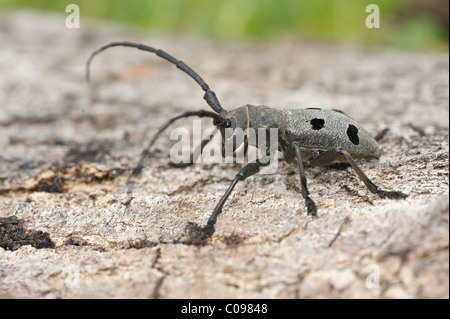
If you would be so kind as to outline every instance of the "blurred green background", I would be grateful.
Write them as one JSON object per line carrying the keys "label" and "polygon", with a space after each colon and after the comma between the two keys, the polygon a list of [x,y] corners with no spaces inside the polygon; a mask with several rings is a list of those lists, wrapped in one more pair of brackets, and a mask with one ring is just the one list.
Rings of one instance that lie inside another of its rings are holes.
{"label": "blurred green background", "polygon": [[[65,14],[65,6],[71,3],[79,5],[81,14],[81,25],[84,17],[115,21],[150,29],[154,32],[185,34],[193,34],[216,39],[251,40],[271,40],[288,36],[301,39],[349,43],[363,45],[387,46],[406,50],[448,50],[449,0],[288,0],[117,0],[113,1],[103,0],[0,0],[0,9],[3,13],[24,8],[55,11]],[[365,12],[366,6],[373,3],[380,7],[380,29],[368,29],[365,25],[366,18],[370,13]]]}

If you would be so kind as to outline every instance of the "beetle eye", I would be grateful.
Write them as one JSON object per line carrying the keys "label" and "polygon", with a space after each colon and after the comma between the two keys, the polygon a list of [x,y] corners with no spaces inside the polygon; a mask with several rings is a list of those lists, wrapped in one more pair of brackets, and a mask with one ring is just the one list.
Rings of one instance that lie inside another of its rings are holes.
{"label": "beetle eye", "polygon": [[220,118],[215,118],[213,121],[213,123],[215,126],[222,127],[226,128],[231,127],[231,123],[230,119],[229,119],[222,117]]}

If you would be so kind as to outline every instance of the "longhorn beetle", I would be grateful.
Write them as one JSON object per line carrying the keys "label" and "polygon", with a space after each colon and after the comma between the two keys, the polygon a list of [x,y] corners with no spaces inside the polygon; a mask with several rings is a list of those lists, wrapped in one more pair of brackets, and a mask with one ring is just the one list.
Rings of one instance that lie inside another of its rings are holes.
{"label": "longhorn beetle", "polygon": [[[399,191],[388,191],[381,189],[371,181],[356,163],[354,159],[378,159],[380,155],[377,142],[366,130],[354,120],[339,110],[329,110],[317,108],[311,108],[291,110],[280,110],[264,106],[245,105],[229,112],[223,108],[215,94],[204,80],[193,70],[183,62],[163,51],[146,45],[128,42],[113,42],[102,47],[90,55],[86,65],[86,78],[89,82],[89,68],[94,56],[106,49],[117,46],[130,47],[153,53],[173,64],[192,78],[205,92],[203,97],[214,112],[202,110],[196,111],[189,111],[172,118],[159,129],[144,151],[137,165],[133,170],[128,180],[127,186],[138,176],[143,168],[143,163],[155,141],[168,126],[179,119],[193,116],[213,118],[213,124],[221,131],[223,144],[225,140],[225,129],[238,129],[247,130],[251,128],[268,130],[275,127],[278,131],[278,150],[282,152],[287,163],[291,163],[296,159],[298,164],[300,177],[301,193],[306,203],[307,213],[314,216],[317,214],[316,206],[309,193],[305,176],[304,161],[319,167],[328,165],[335,161],[347,161],[361,180],[371,192],[378,195],[382,198],[407,198],[405,194]],[[274,155],[267,152],[262,157],[245,165],[236,175],[215,208],[202,232],[203,238],[211,237],[215,230],[214,226],[218,216],[221,212],[225,202],[238,182],[247,178],[259,172],[261,168],[269,164],[267,157]],[[233,143],[233,153],[243,142],[245,149],[250,142],[247,135],[244,141]],[[210,139],[201,141],[202,150]],[[192,164],[193,153],[189,164]]]}

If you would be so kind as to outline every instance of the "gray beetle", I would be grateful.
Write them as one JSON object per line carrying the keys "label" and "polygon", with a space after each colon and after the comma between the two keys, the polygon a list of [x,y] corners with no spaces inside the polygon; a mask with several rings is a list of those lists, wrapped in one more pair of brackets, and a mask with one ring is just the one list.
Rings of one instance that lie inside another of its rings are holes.
{"label": "gray beetle", "polygon": [[[93,57],[107,48],[118,46],[130,47],[153,53],[162,58],[172,63],[195,80],[205,92],[204,98],[214,112],[201,110],[197,111],[189,111],[172,118],[160,128],[144,151],[137,165],[133,170],[127,182],[128,186],[142,171],[145,158],[149,155],[151,147],[163,131],[178,119],[194,116],[213,118],[213,124],[221,131],[223,146],[229,139],[225,130],[233,131],[237,130],[262,129],[268,131],[274,128],[278,130],[278,150],[283,153],[286,162],[291,163],[296,159],[299,167],[301,190],[302,196],[306,202],[307,214],[315,216],[317,212],[316,205],[309,195],[303,162],[308,162],[312,165],[320,167],[328,165],[336,161],[348,162],[361,180],[373,194],[377,194],[382,198],[407,198],[404,193],[397,191],[388,191],[380,189],[370,180],[356,163],[354,159],[378,159],[380,155],[377,142],[371,135],[354,120],[339,110],[329,110],[317,108],[312,108],[293,110],[279,110],[265,106],[246,105],[231,111],[226,111],[221,105],[215,94],[198,74],[183,62],[178,60],[165,52],[145,45],[128,42],[113,42],[102,47],[90,55],[86,67],[86,79],[89,80],[89,70]],[[237,183],[257,173],[271,161],[266,158],[259,158],[254,161],[246,164],[235,176],[226,192],[219,201],[202,232],[203,239],[212,236],[217,217],[221,212],[224,204]],[[249,140],[248,134],[243,140],[233,139],[232,151],[235,151],[243,142],[245,150],[252,143],[258,146],[258,141],[254,139]],[[274,155],[269,151],[270,145],[266,145],[265,156],[270,158]],[[201,150],[212,139],[201,141]],[[171,164],[175,166],[187,166],[184,164]],[[193,154],[191,154],[191,160],[188,165],[192,164]]]}

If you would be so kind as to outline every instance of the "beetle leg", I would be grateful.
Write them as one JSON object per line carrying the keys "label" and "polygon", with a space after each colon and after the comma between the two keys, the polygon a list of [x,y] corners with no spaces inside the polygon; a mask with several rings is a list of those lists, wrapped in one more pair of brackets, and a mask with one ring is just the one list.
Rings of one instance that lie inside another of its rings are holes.
{"label": "beetle leg", "polygon": [[243,153],[244,159],[246,156],[248,151],[248,147],[249,145],[248,140],[245,139],[243,135],[240,135],[240,133],[234,134],[228,138],[226,137],[224,132],[222,131],[221,130],[222,140],[222,158],[226,159],[225,158],[233,154],[233,158],[232,162],[235,163],[238,155],[236,151],[243,144],[244,144]]}
{"label": "beetle leg", "polygon": [[366,175],[356,163],[348,152],[342,149],[336,149],[335,151],[344,157],[355,171],[358,176],[361,180],[372,193],[377,194],[382,198],[393,198],[397,199],[402,197],[403,199],[407,197],[407,195],[399,191],[388,191],[378,188]]}
{"label": "beetle leg", "polygon": [[223,206],[225,202],[238,182],[247,178],[259,172],[262,166],[269,165],[270,161],[264,161],[264,163],[259,160],[254,161],[256,162],[249,163],[242,168],[236,175],[234,179],[232,180],[231,184],[225,193],[222,197],[217,205],[214,210],[202,232],[202,237],[204,238],[211,237],[215,230],[214,225],[216,223],[217,217],[222,211]]}
{"label": "beetle leg", "polygon": [[[243,155],[243,158],[246,158],[248,153],[248,148],[249,144],[245,142],[243,142],[244,145],[243,150],[236,151],[241,146],[235,147],[233,145],[233,149],[232,156],[233,156],[232,163],[236,163],[238,158],[238,155],[240,159]],[[226,149],[224,145],[225,145],[223,141],[222,148],[222,157],[225,158],[229,155],[226,153]],[[241,153],[242,151],[243,153],[243,154]]]}
{"label": "beetle leg", "polygon": [[321,153],[315,158],[309,161],[310,164],[317,167],[321,167],[326,166],[332,163],[336,160],[342,157],[342,155],[334,149],[330,150],[328,150]]}
{"label": "beetle leg", "polygon": [[127,181],[127,193],[131,193],[131,188],[130,186],[136,177],[139,175],[143,168],[143,164],[146,157],[150,154],[150,150],[153,145],[162,132],[166,130],[172,123],[180,119],[192,116],[205,117],[210,117],[217,121],[222,121],[223,117],[215,113],[208,111],[201,110],[199,111],[188,111],[184,113],[170,119],[162,126],[160,128],[154,136],[148,145],[144,150],[136,166],[133,170]]}
{"label": "beetle leg", "polygon": [[314,202],[309,196],[309,192],[307,188],[307,181],[305,176],[305,172],[300,147],[298,144],[294,143],[293,142],[293,146],[295,149],[299,166],[300,179],[301,183],[301,191],[302,195],[306,202],[307,210],[308,215],[313,215],[314,217],[317,213],[317,210]]}
{"label": "beetle leg", "polygon": [[183,161],[179,163],[175,163],[171,161],[170,160],[169,165],[173,167],[182,168],[193,165],[198,156],[202,153],[205,146],[212,140],[214,135],[217,133],[218,129],[217,126],[211,134],[210,133],[209,139],[202,139],[201,144],[196,147],[196,148],[191,154],[188,162]]}

